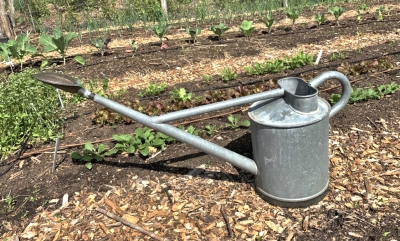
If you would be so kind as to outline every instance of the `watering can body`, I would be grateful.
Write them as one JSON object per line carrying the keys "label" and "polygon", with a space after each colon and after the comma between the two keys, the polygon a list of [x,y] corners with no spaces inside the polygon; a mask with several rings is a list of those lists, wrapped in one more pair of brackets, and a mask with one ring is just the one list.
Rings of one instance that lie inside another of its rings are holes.
{"label": "watering can body", "polygon": [[318,79],[307,83],[301,79],[289,77],[279,80],[278,85],[285,90],[284,97],[279,99],[259,101],[250,106],[248,114],[251,122],[251,134],[254,160],[258,169],[258,174],[255,178],[257,192],[267,201],[276,205],[286,207],[295,207],[308,206],[321,200],[326,193],[329,182],[329,119],[341,109],[345,103],[335,105],[334,114],[330,105],[323,99],[317,96],[318,90],[312,84],[318,85],[323,82]]}

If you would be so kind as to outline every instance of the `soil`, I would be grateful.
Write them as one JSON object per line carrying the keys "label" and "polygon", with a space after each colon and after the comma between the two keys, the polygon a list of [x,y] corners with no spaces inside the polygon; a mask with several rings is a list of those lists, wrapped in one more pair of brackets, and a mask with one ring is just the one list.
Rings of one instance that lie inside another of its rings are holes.
{"label": "soil", "polygon": [[[93,162],[93,168],[89,171],[82,162],[70,159],[70,152],[81,150],[87,141],[115,145],[110,139],[115,134],[133,133],[139,123],[93,124],[93,114],[102,107],[89,101],[67,106],[65,113],[66,120],[55,172],[51,174],[54,143],[41,143],[29,146],[18,160],[11,157],[0,166],[0,181],[2,185],[0,192],[0,238],[10,238],[16,235],[22,240],[148,240],[149,236],[114,221],[96,212],[96,208],[101,207],[115,213],[157,235],[175,240],[400,240],[399,189],[399,163],[400,91],[382,98],[347,105],[330,120],[330,182],[327,196],[320,203],[304,208],[281,208],[265,202],[255,191],[253,175],[183,143],[167,145],[166,149],[146,159],[137,154],[108,157],[103,162]],[[111,32],[110,48],[103,57],[83,44],[88,42],[89,35],[84,35],[81,41],[73,40],[67,64],[63,66],[57,58],[52,58],[53,67],[45,71],[56,71],[73,76],[84,82],[109,80],[110,92],[124,90],[124,94],[112,97],[119,102],[134,101],[149,83],[166,83],[168,87],[164,94],[153,98],[138,98],[144,103],[169,99],[168,92],[176,88],[185,88],[200,97],[206,90],[223,89],[234,86],[251,86],[262,83],[266,90],[277,88],[276,80],[289,76],[296,76],[309,80],[326,71],[333,70],[342,71],[351,81],[353,89],[379,86],[383,84],[398,83],[400,57],[397,26],[400,21],[400,6],[394,1],[384,1],[393,6],[392,14],[383,21],[377,21],[372,13],[359,24],[351,14],[352,5],[338,27],[333,19],[317,28],[309,28],[306,20],[297,24],[294,30],[283,15],[275,17],[280,21],[270,34],[265,28],[249,38],[242,36],[239,31],[227,32],[220,41],[210,34],[201,34],[193,44],[176,24],[169,31],[166,49],[160,49],[160,43],[149,32],[138,29],[133,34],[125,30]],[[200,130],[211,123],[220,128],[211,135],[201,132],[201,137],[252,159],[251,137],[249,128],[225,129],[229,113],[241,114],[247,120],[247,105],[213,112],[177,121],[170,124],[189,124]],[[296,54],[299,50],[316,55],[320,49],[325,49],[320,63],[271,75],[249,76],[243,68],[254,63]],[[319,97],[329,100],[331,93],[341,93],[337,81],[328,81],[319,87]],[[345,61],[352,66],[375,62],[383,59],[390,64],[384,68],[380,66],[357,72],[345,67]],[[236,80],[223,82],[218,73],[227,66],[239,74]],[[132,38],[140,43],[138,52],[128,52]],[[80,54],[87,62],[82,67],[71,59]],[[344,54],[345,59],[330,60],[333,52]],[[41,59],[31,59],[27,64],[37,68]],[[69,194],[69,204],[60,207],[64,194]],[[212,75],[210,82],[201,79],[202,74]],[[4,200],[9,194],[14,198],[10,204]],[[304,11],[303,15],[311,19],[311,12]],[[230,26],[241,25],[238,20]],[[210,25],[205,22],[203,30]]]}

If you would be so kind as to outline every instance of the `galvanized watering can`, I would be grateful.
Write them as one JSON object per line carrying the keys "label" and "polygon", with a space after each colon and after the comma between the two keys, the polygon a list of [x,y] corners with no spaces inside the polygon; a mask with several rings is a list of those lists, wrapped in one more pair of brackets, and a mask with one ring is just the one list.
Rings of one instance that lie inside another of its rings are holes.
{"label": "galvanized watering can", "polygon": [[[321,200],[326,195],[329,179],[328,167],[329,129],[329,119],[339,112],[349,100],[351,89],[349,81],[343,74],[333,71],[328,71],[315,78],[308,83],[299,78],[289,77],[278,81],[279,89],[272,90],[234,99],[151,117],[91,92],[81,87],[79,82],[71,77],[56,73],[41,73],[34,75],[36,79],[68,92],[76,93],[114,111],[145,125],[226,161],[238,167],[255,175],[256,189],[263,199],[275,205],[286,207],[299,207],[308,206]],[[248,113],[251,123],[251,135],[254,160],[253,160],[165,123],[171,121],[179,119],[248,103],[253,103],[250,107]],[[318,97],[317,87],[325,81],[331,79],[338,80],[342,87],[342,95],[339,101],[331,107],[324,99]]]}

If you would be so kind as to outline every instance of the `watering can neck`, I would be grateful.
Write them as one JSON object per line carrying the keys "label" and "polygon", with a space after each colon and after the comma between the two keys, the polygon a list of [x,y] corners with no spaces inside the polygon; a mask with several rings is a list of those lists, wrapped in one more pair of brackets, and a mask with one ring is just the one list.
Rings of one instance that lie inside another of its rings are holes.
{"label": "watering can neck", "polygon": [[294,77],[288,77],[290,78],[285,78],[278,81],[278,84],[280,88],[284,89],[284,93],[285,93],[283,98],[286,104],[287,104],[291,107],[296,111],[303,113],[312,113],[318,110],[318,90],[310,85],[302,79]]}

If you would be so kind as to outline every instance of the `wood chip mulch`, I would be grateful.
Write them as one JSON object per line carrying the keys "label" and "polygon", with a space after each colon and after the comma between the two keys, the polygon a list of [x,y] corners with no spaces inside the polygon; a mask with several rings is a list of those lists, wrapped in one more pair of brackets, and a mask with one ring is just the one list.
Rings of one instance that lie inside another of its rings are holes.
{"label": "wood chip mulch", "polygon": [[[343,218],[342,229],[348,238],[363,238],[368,230],[379,225],[380,218],[388,212],[396,212],[400,205],[400,157],[400,148],[399,133],[393,133],[387,127],[384,119],[375,124],[380,126],[380,132],[373,132],[352,127],[343,133],[332,131],[330,138],[330,186],[328,195],[316,205],[301,209],[292,208],[286,209],[270,205],[258,196],[250,183],[236,183],[225,170],[201,166],[184,176],[168,175],[157,178],[149,176],[144,180],[135,176],[124,177],[128,182],[122,187],[107,185],[108,192],[88,192],[83,190],[64,200],[51,200],[48,209],[39,208],[38,213],[21,234],[13,233],[11,225],[6,226],[10,231],[1,238],[21,238],[33,240],[148,240],[152,238],[159,240],[177,239],[182,240],[230,240],[275,240],[279,237],[289,241],[298,236],[318,230],[329,232],[329,228],[336,219],[330,216],[331,210]],[[225,180],[212,179],[219,172],[226,176]],[[354,223],[361,224],[362,229],[349,231]],[[399,212],[393,216],[400,222]]]}

